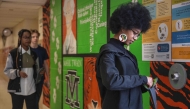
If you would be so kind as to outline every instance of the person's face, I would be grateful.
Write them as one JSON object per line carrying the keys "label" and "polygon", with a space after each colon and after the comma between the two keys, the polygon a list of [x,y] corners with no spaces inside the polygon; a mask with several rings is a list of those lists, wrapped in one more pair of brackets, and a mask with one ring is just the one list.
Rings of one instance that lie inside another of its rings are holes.
{"label": "person's face", "polygon": [[132,28],[134,29],[127,30],[123,30],[123,33],[127,35],[127,40],[125,42],[126,45],[130,45],[131,44],[136,40],[137,40],[140,35],[141,31],[142,30],[138,29]]}
{"label": "person's face", "polygon": [[25,47],[28,47],[30,45],[31,41],[31,37],[29,32],[24,32],[21,38],[21,45]]}
{"label": "person's face", "polygon": [[39,38],[38,34],[36,33],[32,33],[31,38],[32,36],[31,43],[36,44],[38,44]]}
{"label": "person's face", "polygon": [[74,10],[75,9],[71,7],[71,3],[70,2],[72,1],[69,1],[64,3],[68,3],[63,6],[65,6],[63,12],[64,15],[66,19],[66,22],[69,23],[72,21],[73,17],[73,13],[72,13]]}

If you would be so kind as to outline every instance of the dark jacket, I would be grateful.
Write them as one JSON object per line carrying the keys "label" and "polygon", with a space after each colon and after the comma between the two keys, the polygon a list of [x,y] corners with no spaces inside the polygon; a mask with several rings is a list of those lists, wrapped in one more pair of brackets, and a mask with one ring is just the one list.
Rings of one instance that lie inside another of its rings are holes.
{"label": "dark jacket", "polygon": [[[13,64],[13,68],[9,68],[12,69],[15,69],[14,74],[15,72],[16,78],[14,79],[9,79],[8,88],[8,92],[13,93],[17,92],[21,92],[20,81],[20,76],[18,72],[21,70],[22,66],[22,53],[19,49],[18,51],[18,48],[16,48],[12,50],[11,49],[10,54],[12,58]],[[34,62],[36,61],[37,57],[36,53],[34,52],[30,49],[32,51],[30,51],[32,56],[34,60]],[[33,76],[35,80],[36,77],[36,73],[37,75],[36,70],[36,66],[34,63],[33,67],[34,71]],[[18,58],[18,59],[15,58],[19,57]],[[8,68],[10,67],[6,66]]]}
{"label": "dark jacket", "polygon": [[101,97],[102,101],[102,109],[143,109],[142,102],[142,87],[144,91],[144,89],[142,86],[147,83],[147,77],[145,76],[140,76],[139,74],[137,62],[136,57],[131,53],[123,48],[123,50],[122,50],[118,48],[113,44],[111,43],[107,43],[109,44],[106,44],[101,47],[99,55],[96,62],[96,72],[97,72],[96,76],[98,83]]}

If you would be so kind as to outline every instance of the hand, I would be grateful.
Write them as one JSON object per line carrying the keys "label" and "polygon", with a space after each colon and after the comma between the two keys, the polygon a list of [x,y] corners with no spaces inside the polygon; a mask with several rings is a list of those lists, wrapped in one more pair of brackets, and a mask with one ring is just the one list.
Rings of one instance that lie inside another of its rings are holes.
{"label": "hand", "polygon": [[157,83],[155,86],[156,92],[158,95],[158,91],[159,89]]}
{"label": "hand", "polygon": [[44,75],[45,71],[45,69],[41,71],[40,74],[43,75]]}
{"label": "hand", "polygon": [[20,76],[20,77],[25,78],[28,76],[25,72],[21,71],[19,72]]}
{"label": "hand", "polygon": [[151,88],[153,84],[153,80],[152,77],[147,77],[147,84],[149,88]]}

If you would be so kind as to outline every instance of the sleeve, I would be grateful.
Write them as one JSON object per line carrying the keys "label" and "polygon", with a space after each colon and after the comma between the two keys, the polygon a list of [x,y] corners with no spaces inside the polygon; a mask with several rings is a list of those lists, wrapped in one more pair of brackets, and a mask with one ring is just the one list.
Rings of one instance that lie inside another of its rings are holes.
{"label": "sleeve", "polygon": [[143,84],[141,87],[142,93],[144,93],[148,91],[144,86]]}
{"label": "sleeve", "polygon": [[39,61],[39,57],[37,57],[35,61],[36,63],[36,70],[38,71],[40,68]]}
{"label": "sleeve", "polygon": [[108,89],[111,90],[125,90],[131,88],[137,87],[147,83],[147,80],[146,76],[134,75],[128,76],[130,75],[120,75],[120,74],[118,70],[115,66],[115,57],[114,53],[106,53],[103,55],[102,56],[100,60],[100,66],[99,64],[100,69],[100,73],[102,80],[103,85]]}
{"label": "sleeve", "polygon": [[43,48],[44,53],[43,57],[45,58],[42,60],[46,60],[50,58],[49,57],[45,48]]}
{"label": "sleeve", "polygon": [[7,58],[6,64],[4,70],[4,74],[10,79],[15,79],[16,77],[20,77],[19,72],[19,70],[17,69],[13,69],[13,62],[11,54],[9,53],[8,57]]}

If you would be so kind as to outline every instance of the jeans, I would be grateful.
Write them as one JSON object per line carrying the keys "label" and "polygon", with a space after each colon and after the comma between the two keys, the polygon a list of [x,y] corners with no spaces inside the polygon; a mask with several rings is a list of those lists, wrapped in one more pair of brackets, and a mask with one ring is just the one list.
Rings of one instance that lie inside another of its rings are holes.
{"label": "jeans", "polygon": [[39,101],[41,96],[43,84],[44,82],[44,75],[41,80],[37,85],[36,83],[36,102],[35,106],[36,108],[34,109],[39,109]]}
{"label": "jeans", "polygon": [[12,102],[12,109],[23,109],[23,104],[25,99],[26,107],[28,109],[37,109],[35,108],[35,104],[36,100],[35,102],[36,93],[34,93],[30,95],[25,96],[23,95],[18,95],[13,93],[9,93],[11,94]]}

